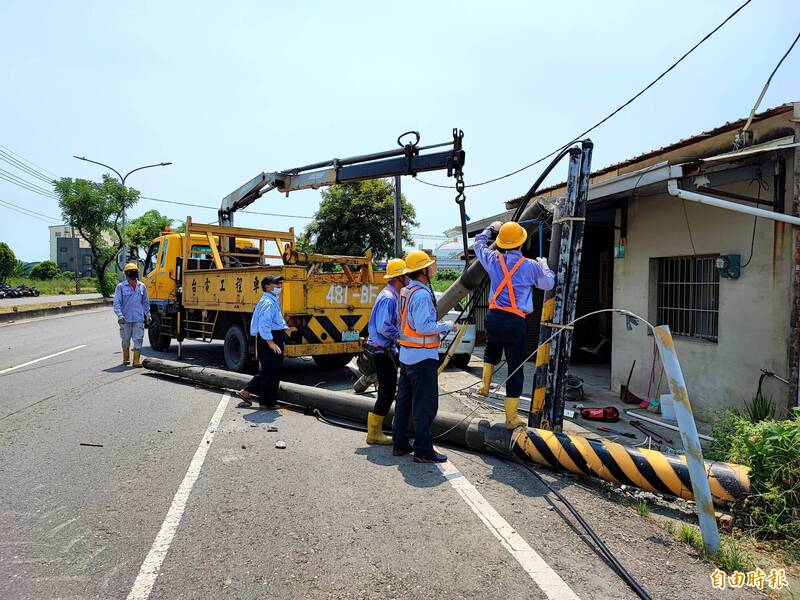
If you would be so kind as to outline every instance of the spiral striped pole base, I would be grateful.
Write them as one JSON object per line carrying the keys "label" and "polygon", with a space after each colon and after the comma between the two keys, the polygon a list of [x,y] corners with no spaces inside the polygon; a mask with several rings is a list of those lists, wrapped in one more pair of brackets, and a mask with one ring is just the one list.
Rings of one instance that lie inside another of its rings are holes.
{"label": "spiral striped pole base", "polygon": [[[555,469],[565,469],[579,475],[595,477],[618,484],[623,484],[652,492],[694,500],[691,481],[685,457],[669,455],[653,450],[641,449],[603,440],[598,440],[540,429],[520,428],[513,434],[512,445],[516,456]],[[750,491],[749,468],[740,465],[718,462],[705,461],[705,470],[714,502],[720,504],[729,504]]]}

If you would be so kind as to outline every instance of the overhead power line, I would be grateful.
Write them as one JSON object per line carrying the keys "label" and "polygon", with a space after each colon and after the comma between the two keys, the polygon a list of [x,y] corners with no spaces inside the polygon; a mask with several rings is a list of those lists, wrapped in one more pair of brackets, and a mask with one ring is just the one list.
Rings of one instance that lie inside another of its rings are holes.
{"label": "overhead power line", "polygon": [[52,199],[57,199],[56,194],[33,183],[19,177],[1,168],[0,169],[0,178],[19,187]]}
{"label": "overhead power line", "polygon": [[[218,207],[176,201],[144,196],[140,196],[142,199],[170,204],[179,205],[218,211]],[[245,210],[241,210],[242,213],[267,216],[302,219],[312,220],[313,217],[297,215],[270,213]]]}
{"label": "overhead power line", "polygon": [[46,183],[51,184],[53,179],[32,168],[31,168],[21,161],[15,158],[7,152],[1,149],[0,150],[0,160],[1,160],[12,166],[26,174]]}
{"label": "overhead power line", "polygon": [[0,144],[0,148],[1,148],[32,167],[37,169],[42,172],[51,176],[55,179],[59,179],[59,176],[33,162],[29,160],[17,153],[12,150],[6,146]]}
{"label": "overhead power line", "polygon": [[[708,33],[665,70],[633,96],[595,124],[572,138],[568,143],[562,145],[546,155],[524,166],[509,173],[480,182],[468,185],[467,188],[482,186],[491,183],[513,176],[546,160],[577,141],[606,122],[632,103],[668,74],[699,47],[719,30],[753,0],[746,0],[717,26]],[[455,189],[455,186],[438,184],[415,178],[418,182],[434,187],[450,189]]]}
{"label": "overhead power line", "polygon": [[784,61],[789,55],[800,38],[800,31],[790,46],[781,58],[769,76],[749,115],[748,119],[742,130],[742,133],[746,131],[750,126],[754,117],[755,113],[764,97],[773,77],[781,66]]}
{"label": "overhead power line", "polygon": [[47,222],[59,223],[60,220],[49,216],[20,206],[0,199],[0,207],[9,209],[18,213]]}

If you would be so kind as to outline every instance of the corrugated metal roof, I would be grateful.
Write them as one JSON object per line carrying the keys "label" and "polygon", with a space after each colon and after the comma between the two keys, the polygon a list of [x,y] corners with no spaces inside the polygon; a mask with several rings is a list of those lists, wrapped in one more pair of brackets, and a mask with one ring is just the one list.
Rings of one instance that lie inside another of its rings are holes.
{"label": "corrugated metal roof", "polygon": [[[678,149],[718,135],[740,129],[747,122],[746,117],[738,120],[726,123],[715,128],[678,141],[660,148],[652,150],[592,172],[591,177],[599,176],[614,171],[622,169],[626,167]],[[793,110],[793,103],[789,102],[766,110],[755,115],[753,122],[764,120]],[[566,182],[562,182],[537,191],[537,197],[564,186]],[[518,197],[505,202],[507,208],[514,208],[522,198]]]}

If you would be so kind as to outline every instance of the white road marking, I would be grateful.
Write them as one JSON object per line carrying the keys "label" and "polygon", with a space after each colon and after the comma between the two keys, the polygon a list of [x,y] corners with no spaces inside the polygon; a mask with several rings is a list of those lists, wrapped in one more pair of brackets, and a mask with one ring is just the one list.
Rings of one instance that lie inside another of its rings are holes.
{"label": "white road marking", "polygon": [[29,365],[73,351],[82,348],[86,347],[86,343],[78,346],[71,348],[52,354],[15,366],[0,370],[0,375],[10,372]]}
{"label": "white road marking", "polygon": [[209,423],[185,475],[174,497],[171,505],[151,548],[140,569],[139,573],[127,598],[129,600],[146,600],[149,596],[159,574],[160,569],[179,526],[191,491],[198,478],[205,459],[228,403],[230,395],[227,391],[222,397],[216,410]]}
{"label": "white road marking", "polygon": [[579,598],[563,580],[494,508],[451,462],[436,465],[440,471],[466,503],[495,536],[501,544],[518,562],[547,597],[556,600],[579,600]]}

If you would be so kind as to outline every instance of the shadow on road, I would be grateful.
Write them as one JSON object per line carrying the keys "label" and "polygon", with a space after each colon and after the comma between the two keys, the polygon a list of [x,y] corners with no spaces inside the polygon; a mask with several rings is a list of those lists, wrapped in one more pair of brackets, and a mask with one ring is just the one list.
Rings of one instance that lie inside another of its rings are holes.
{"label": "shadow on road", "polygon": [[392,446],[384,446],[370,445],[356,449],[355,454],[366,457],[368,461],[378,466],[391,467],[396,467],[399,471],[407,484],[419,488],[430,488],[442,485],[446,481],[439,470],[434,465],[414,463],[412,455],[397,457],[392,455]]}

